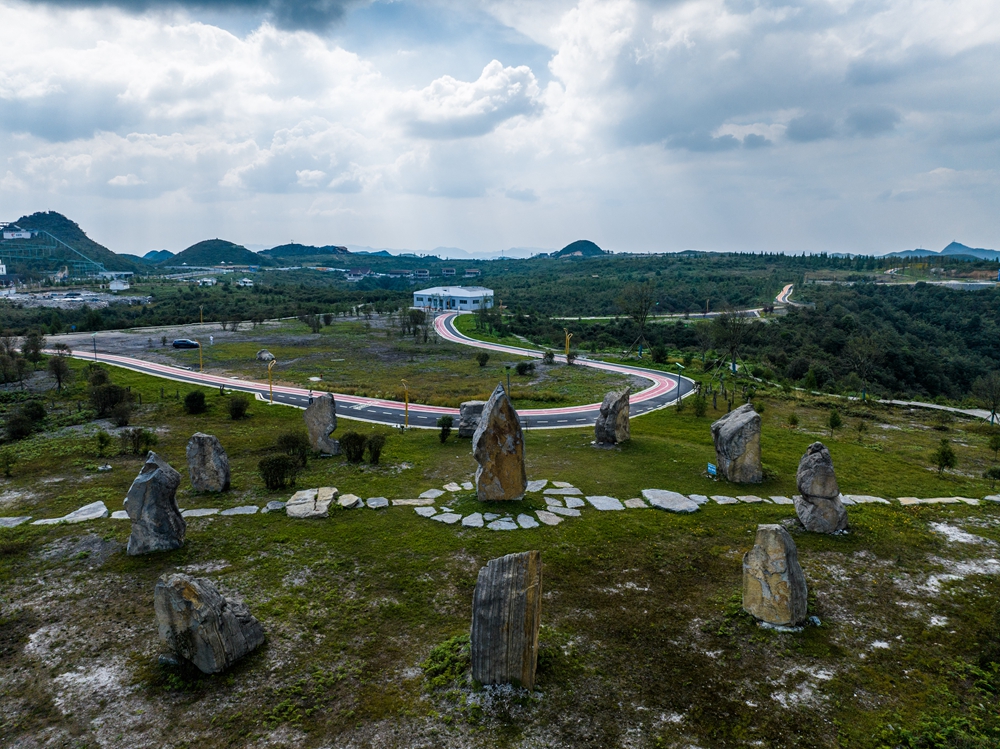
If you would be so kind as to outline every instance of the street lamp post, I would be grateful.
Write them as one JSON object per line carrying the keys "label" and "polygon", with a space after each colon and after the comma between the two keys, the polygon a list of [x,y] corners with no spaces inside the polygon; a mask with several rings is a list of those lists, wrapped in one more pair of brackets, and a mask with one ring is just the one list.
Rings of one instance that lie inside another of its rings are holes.
{"label": "street lamp post", "polygon": [[680,383],[681,371],[685,367],[678,362],[674,364],[678,368],[677,375],[677,396],[675,400],[679,403],[681,394]]}
{"label": "street lamp post", "polygon": [[276,359],[272,359],[268,364],[268,370],[269,392],[269,398],[270,404],[273,404],[273,392],[272,373],[272,369],[276,362]]}

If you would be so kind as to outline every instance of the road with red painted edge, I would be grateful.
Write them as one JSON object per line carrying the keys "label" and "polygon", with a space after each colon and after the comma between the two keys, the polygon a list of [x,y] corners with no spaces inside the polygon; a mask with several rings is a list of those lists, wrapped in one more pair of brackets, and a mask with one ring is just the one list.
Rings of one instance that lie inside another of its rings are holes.
{"label": "road with red painted edge", "polygon": [[[71,355],[82,360],[95,361],[178,382],[244,392],[269,400],[268,383],[223,376],[119,355],[73,349]],[[577,359],[579,365],[641,377],[652,382],[651,386],[630,396],[630,412],[634,416],[676,403],[677,377],[651,370],[583,359]],[[337,417],[394,426],[403,425],[405,418],[404,404],[395,401],[335,393]],[[583,427],[594,424],[599,413],[600,403],[580,406],[550,409],[527,409],[519,411],[523,426],[530,428],[564,428]],[[434,323],[438,333],[448,340],[497,352],[540,357],[543,353],[520,348],[476,341],[461,334],[453,326],[454,312],[439,317]],[[416,428],[437,429],[437,418],[443,415],[458,416],[459,409],[411,403],[409,407],[409,425]],[[326,391],[273,385],[273,403],[301,408],[307,407],[312,397]],[[685,395],[693,389],[692,381],[681,377],[681,393]],[[558,360],[566,361],[562,355]]]}

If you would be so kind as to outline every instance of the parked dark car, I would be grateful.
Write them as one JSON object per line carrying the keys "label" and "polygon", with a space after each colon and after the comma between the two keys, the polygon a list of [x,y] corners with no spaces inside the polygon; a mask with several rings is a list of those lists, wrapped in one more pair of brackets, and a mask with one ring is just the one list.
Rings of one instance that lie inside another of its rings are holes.
{"label": "parked dark car", "polygon": [[187,339],[175,339],[172,344],[174,348],[179,349],[191,349],[199,347],[199,343],[193,340]]}

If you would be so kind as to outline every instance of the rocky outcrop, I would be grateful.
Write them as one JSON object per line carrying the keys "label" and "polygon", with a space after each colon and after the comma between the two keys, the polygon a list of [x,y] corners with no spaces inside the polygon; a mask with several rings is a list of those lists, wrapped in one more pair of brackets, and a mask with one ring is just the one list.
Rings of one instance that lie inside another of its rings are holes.
{"label": "rocky outcrop", "polygon": [[462,438],[470,438],[474,436],[475,431],[479,424],[482,412],[486,402],[477,400],[464,402],[460,404],[460,416],[458,428],[458,436]]}
{"label": "rocky outcrop", "polygon": [[262,362],[266,363],[274,360],[275,358],[273,354],[266,349],[262,349],[257,352],[256,356],[256,360]]}
{"label": "rocky outcrop", "polygon": [[198,432],[193,435],[187,444],[186,453],[190,481],[194,490],[201,492],[221,492],[230,489],[230,468],[227,454],[220,442],[215,436]]}
{"label": "rocky outcrop", "polygon": [[798,561],[795,543],[789,534],[782,526],[775,524],[763,524],[758,526],[754,546],[743,558],[743,608],[755,618],[774,625],[795,626],[805,621],[807,613],[807,587],[804,575]]}
{"label": "rocky outcrop", "polygon": [[161,577],[157,583],[154,594],[154,605],[160,637],[178,655],[188,660],[204,673],[212,674],[221,672],[263,643],[265,638],[262,626],[252,615],[246,605],[224,598],[210,581],[180,574]]}
{"label": "rocky outcrop", "polygon": [[474,594],[471,639],[472,677],[482,684],[511,684],[528,689],[533,689],[537,660],[541,602],[541,560],[539,551],[527,551],[491,560],[479,573]]}
{"label": "rocky outcrop", "polygon": [[130,487],[124,502],[124,506],[132,525],[126,553],[134,555],[177,549],[183,545],[186,531],[186,523],[179,510],[175,496],[182,476],[155,452],[150,452],[139,474]]}
{"label": "rocky outcrop", "polygon": [[629,421],[630,407],[629,403],[630,389],[628,387],[621,391],[613,391],[606,394],[600,408],[600,414],[595,425],[595,439],[598,444],[617,444],[630,439],[630,430]]}
{"label": "rocky outcrop", "polygon": [[483,409],[480,422],[473,436],[473,454],[479,465],[476,475],[477,496],[481,501],[500,500],[517,500],[523,498],[527,484],[524,460],[524,440],[519,418],[502,385],[498,385]]}
{"label": "rocky outcrop", "polygon": [[317,397],[315,397],[304,412],[304,417],[312,449],[318,452],[330,455],[340,455],[340,442],[329,437],[337,426],[336,404],[332,394],[327,393]]}
{"label": "rocky outcrop", "polygon": [[752,405],[748,403],[730,412],[712,424],[711,429],[716,451],[718,473],[729,481],[735,483],[760,483],[763,479],[760,452],[760,442],[761,420]]}
{"label": "rocky outcrop", "polygon": [[800,496],[793,497],[797,515],[807,530],[822,533],[833,533],[845,530],[848,525],[847,512],[839,498],[840,492],[829,450],[820,442],[811,444],[801,459],[796,476]]}

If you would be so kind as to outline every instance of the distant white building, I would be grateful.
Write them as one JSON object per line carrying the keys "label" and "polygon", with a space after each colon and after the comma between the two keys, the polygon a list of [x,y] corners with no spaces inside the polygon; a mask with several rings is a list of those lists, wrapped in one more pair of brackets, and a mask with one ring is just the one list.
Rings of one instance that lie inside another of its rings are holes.
{"label": "distant white building", "polygon": [[114,292],[129,290],[130,286],[128,282],[120,279],[115,279],[110,282],[109,286],[109,290]]}
{"label": "distant white building", "polygon": [[214,286],[217,284],[217,280],[215,278],[207,277],[196,280],[197,286]]}
{"label": "distant white building", "polygon": [[466,287],[456,286],[454,287],[434,287],[414,292],[414,307],[432,310],[443,310],[476,311],[480,309],[493,307],[493,290],[482,287],[474,286]]}
{"label": "distant white building", "polygon": [[253,288],[254,284],[253,280],[247,278],[243,278],[236,282],[236,286],[246,288]]}

